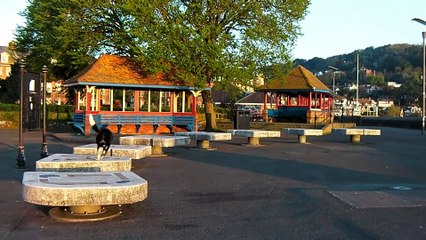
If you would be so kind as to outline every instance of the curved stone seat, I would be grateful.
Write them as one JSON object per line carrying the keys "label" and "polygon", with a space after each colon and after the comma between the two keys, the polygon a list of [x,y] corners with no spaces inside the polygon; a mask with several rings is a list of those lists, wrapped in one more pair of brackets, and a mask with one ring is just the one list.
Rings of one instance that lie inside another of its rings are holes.
{"label": "curved stone seat", "polygon": [[274,131],[260,130],[255,129],[245,130],[237,130],[233,129],[226,131],[236,136],[247,137],[248,139],[248,145],[252,145],[255,146],[260,145],[260,138],[280,137],[282,132],[278,131]]}
{"label": "curved stone seat", "polygon": [[[129,157],[132,159],[140,159],[145,157],[151,155],[151,150],[152,152],[151,146],[147,145],[148,146],[138,145],[140,146],[134,145],[111,145],[109,150],[107,154],[107,156],[125,157]],[[73,153],[75,154],[96,155],[97,153],[97,144],[85,144],[87,145],[77,146],[73,148]]]}
{"label": "curved stone seat", "polygon": [[25,172],[22,180],[23,188],[22,192],[24,201],[37,205],[57,207],[50,210],[49,213],[52,218],[63,221],[94,221],[106,219],[114,217],[122,213],[116,205],[131,204],[142,201],[147,198],[148,192],[148,182],[134,173],[129,171],[116,172]]}
{"label": "curved stone seat", "polygon": [[216,132],[211,132],[198,131],[194,132],[176,132],[175,135],[178,136],[187,136],[191,139],[196,141],[197,147],[203,149],[210,149],[210,141],[220,141],[231,140],[232,138],[231,134],[230,133]]}
{"label": "curved stone seat", "polygon": [[307,143],[307,136],[322,136],[323,134],[323,130],[321,129],[310,129],[292,128],[285,128],[287,129],[283,129],[284,134],[298,135],[298,142],[302,144]]}
{"label": "curved stone seat", "polygon": [[132,164],[130,157],[112,157],[106,156],[99,160],[98,161],[95,155],[67,154],[54,154],[44,158],[36,161],[36,171],[47,171],[70,172],[87,172],[120,171],[130,171]]}
{"label": "curved stone seat", "polygon": [[163,149],[165,147],[172,147],[186,145],[190,143],[189,137],[185,136],[163,135],[158,135],[152,134],[154,135],[140,135],[128,136],[120,137],[120,145],[148,145],[152,147],[152,151],[151,152],[152,156],[164,156]]}

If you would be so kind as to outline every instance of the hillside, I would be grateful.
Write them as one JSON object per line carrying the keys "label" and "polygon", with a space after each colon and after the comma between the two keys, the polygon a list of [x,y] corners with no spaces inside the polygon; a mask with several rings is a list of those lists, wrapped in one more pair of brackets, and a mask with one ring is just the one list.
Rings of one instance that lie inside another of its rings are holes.
{"label": "hillside", "polygon": [[[335,83],[338,88],[350,84],[356,84],[356,55],[359,54],[359,65],[360,69],[359,84],[366,84],[375,85],[383,88],[382,90],[373,94],[360,93],[361,97],[384,98],[389,98],[394,99],[395,103],[402,105],[410,105],[418,103],[418,99],[421,95],[422,82],[421,79],[423,59],[422,56],[422,48],[420,45],[398,44],[394,44],[375,48],[371,47],[362,50],[358,50],[351,53],[334,56],[325,59],[321,58],[314,58],[309,60],[301,59],[295,59],[293,63],[295,66],[299,64],[305,67],[317,75],[328,86],[332,85],[333,72],[327,66],[337,67],[339,71],[336,75]],[[388,82],[395,82],[402,85],[397,89],[392,89],[386,86]],[[349,92],[340,91],[339,95],[351,95]]]}

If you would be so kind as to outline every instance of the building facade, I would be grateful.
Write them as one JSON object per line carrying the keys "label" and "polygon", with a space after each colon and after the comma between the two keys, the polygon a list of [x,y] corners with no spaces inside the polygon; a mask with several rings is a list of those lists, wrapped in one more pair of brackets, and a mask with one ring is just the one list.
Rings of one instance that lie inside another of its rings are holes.
{"label": "building facade", "polygon": [[9,52],[9,48],[5,46],[0,46],[0,80],[4,80],[5,79],[9,76],[11,72],[11,68],[15,61],[12,56]]}

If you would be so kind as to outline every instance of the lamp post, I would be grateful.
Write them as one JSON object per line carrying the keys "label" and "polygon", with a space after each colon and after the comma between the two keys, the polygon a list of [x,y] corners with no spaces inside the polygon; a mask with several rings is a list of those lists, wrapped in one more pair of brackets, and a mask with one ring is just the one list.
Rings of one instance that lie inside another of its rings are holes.
{"label": "lamp post", "polygon": [[333,70],[333,79],[332,83],[333,85],[332,84],[333,97],[336,93],[335,90],[335,76],[337,72],[339,69],[336,67],[332,66],[328,66],[329,69]]}
{"label": "lamp post", "polygon": [[339,69],[336,67],[332,66],[328,66],[329,69],[333,70],[332,87],[333,97],[332,108],[334,112],[335,106],[335,99],[336,95],[335,84],[335,76],[337,72]]}
{"label": "lamp post", "polygon": [[20,97],[19,118],[19,140],[18,149],[17,164],[17,168],[22,169],[26,168],[25,167],[25,156],[23,138],[23,116],[24,96],[24,80],[25,68],[25,64],[22,60],[19,62],[20,74]]}
{"label": "lamp post", "polygon": [[[426,32],[422,32],[423,46],[423,68],[422,81],[423,85],[422,90],[422,124],[421,131],[422,135],[424,135],[425,127],[425,94],[426,88],[425,90],[426,80],[426,75],[425,77],[426,67],[426,45],[425,47]],[[418,18],[411,19],[424,25],[426,25],[426,21],[423,20]]]}
{"label": "lamp post", "polygon": [[47,68],[45,64],[42,68],[43,86],[42,96],[43,108],[43,119],[42,138],[42,147],[40,155],[43,158],[48,156],[48,150],[46,136],[46,118],[47,120],[46,111],[46,86],[47,88],[46,81],[46,77],[48,69]]}

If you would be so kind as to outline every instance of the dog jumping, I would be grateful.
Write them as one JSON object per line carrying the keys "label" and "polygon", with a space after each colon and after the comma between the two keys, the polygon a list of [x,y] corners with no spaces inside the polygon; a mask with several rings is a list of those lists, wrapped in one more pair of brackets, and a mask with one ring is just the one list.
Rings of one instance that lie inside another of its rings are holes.
{"label": "dog jumping", "polygon": [[113,138],[113,134],[112,133],[108,128],[104,127],[99,128],[96,124],[96,123],[91,113],[89,116],[89,122],[92,128],[97,134],[96,138],[97,150],[97,160],[99,160],[103,158],[108,152],[110,148],[111,142]]}

